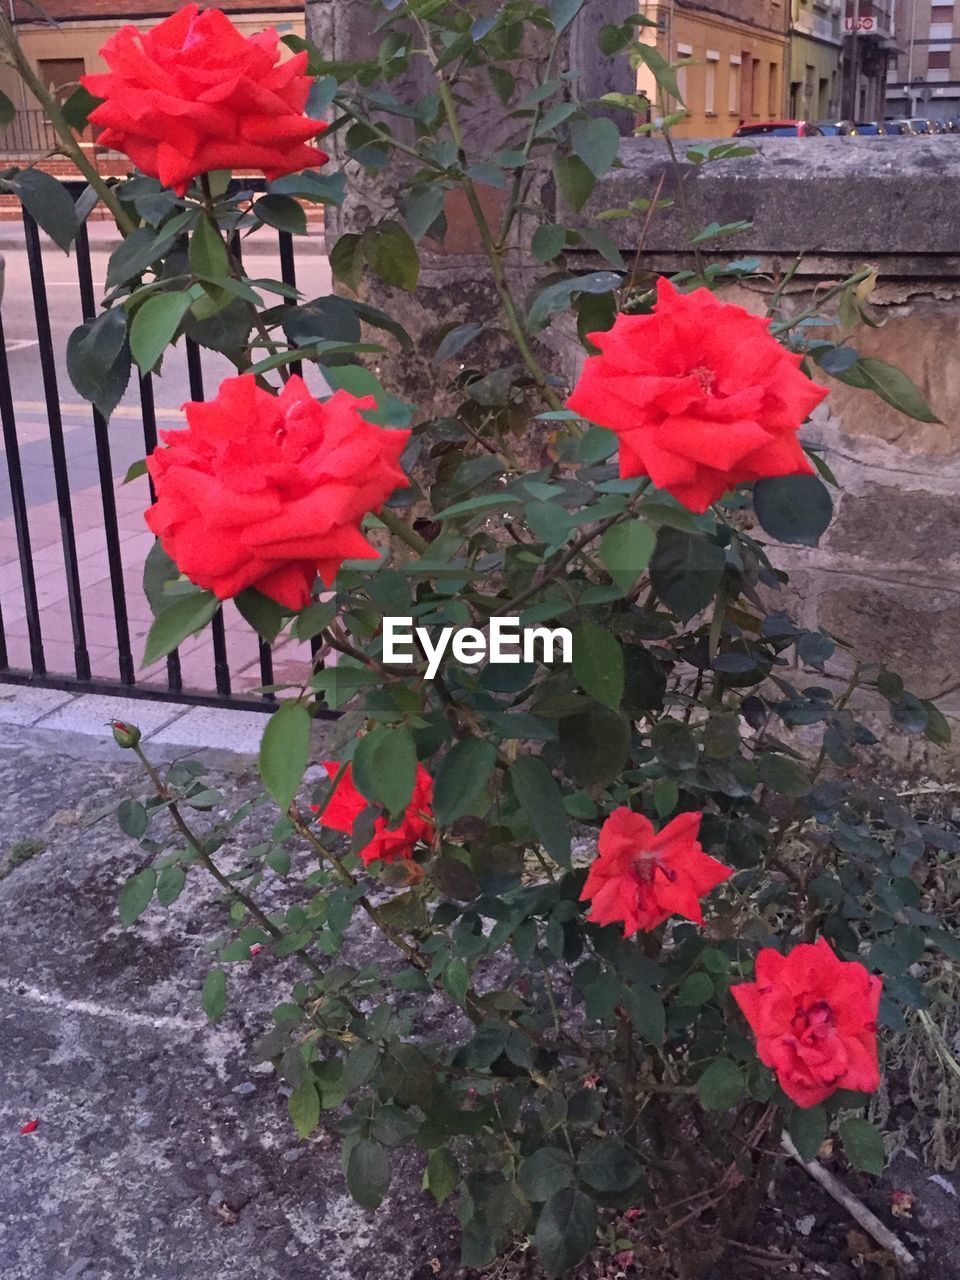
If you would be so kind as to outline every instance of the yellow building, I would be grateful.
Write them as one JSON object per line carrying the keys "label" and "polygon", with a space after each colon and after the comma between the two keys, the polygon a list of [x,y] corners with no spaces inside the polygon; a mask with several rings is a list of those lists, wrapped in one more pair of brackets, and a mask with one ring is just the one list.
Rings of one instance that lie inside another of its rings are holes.
{"label": "yellow building", "polygon": [[[693,138],[730,137],[739,124],[782,118],[784,113],[788,60],[789,0],[711,0],[709,7],[689,0],[640,0],[640,12],[654,21],[657,26],[640,28],[640,35],[672,63],[687,63],[678,71],[678,83],[688,117],[674,128],[677,136]],[[638,75],[639,88],[657,103],[656,87],[649,71],[642,66]],[[679,108],[672,100],[664,105],[671,111]]]}

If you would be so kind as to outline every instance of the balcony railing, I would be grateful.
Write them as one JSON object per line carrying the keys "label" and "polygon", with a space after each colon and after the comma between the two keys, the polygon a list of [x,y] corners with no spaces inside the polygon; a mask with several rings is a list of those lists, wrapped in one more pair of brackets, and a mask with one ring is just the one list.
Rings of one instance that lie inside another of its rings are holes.
{"label": "balcony railing", "polygon": [[57,135],[45,112],[40,109],[26,109],[18,111],[14,119],[8,124],[0,128],[0,154],[12,157],[31,157],[45,154],[58,146]]}

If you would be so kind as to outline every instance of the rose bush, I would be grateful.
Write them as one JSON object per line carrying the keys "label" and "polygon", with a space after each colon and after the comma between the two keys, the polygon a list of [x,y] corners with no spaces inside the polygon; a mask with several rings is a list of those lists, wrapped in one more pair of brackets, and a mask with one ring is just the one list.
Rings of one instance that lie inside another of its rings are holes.
{"label": "rose bush", "polygon": [[[832,475],[803,424],[826,393],[810,379],[814,364],[857,385],[860,360],[843,325],[862,308],[868,268],[824,290],[816,307],[792,311],[758,264],[724,260],[714,227],[698,235],[691,268],[671,282],[626,266],[601,226],[633,211],[592,207],[593,225],[575,218],[617,153],[616,127],[558,66],[579,3],[514,1],[476,22],[457,5],[384,5],[377,56],[340,65],[291,36],[297,57],[277,67],[275,34],[243,42],[223,16],[189,7],[148,34],[117,37],[92,111],[143,170],[115,187],[90,179],[126,236],[110,260],[105,308],[75,332],[67,356],[73,384],[109,418],[135,365],[149,378],[180,339],[226,355],[238,370],[146,462],[157,491],[144,585],[156,616],[144,654],[149,663],[207,624],[230,596],[266,642],[285,630],[317,651],[303,682],[274,689],[259,760],[265,790],[278,807],[266,839],[256,804],[217,816],[221,798],[192,757],[161,772],[149,761],[135,725],[114,721],[116,742],[143,759],[149,787],[118,807],[120,825],[142,848],[119,898],[121,923],[173,906],[190,876],[212,875],[229,908],[200,997],[211,1019],[242,997],[244,967],[254,953],[290,970],[290,991],[255,1050],[280,1076],[293,1124],[305,1139],[323,1122],[341,1134],[346,1184],[361,1206],[376,1208],[389,1189],[394,1148],[420,1149],[426,1189],[441,1203],[455,1194],[465,1265],[477,1268],[530,1239],[549,1275],[565,1273],[593,1248],[674,1250],[690,1222],[718,1254],[751,1225],[785,1134],[807,1160],[834,1129],[849,1162],[873,1174],[883,1167],[883,1142],[869,1115],[884,1043],[937,996],[936,968],[958,945],[923,900],[924,868],[956,853],[956,837],[907,811],[858,760],[878,742],[857,701],[862,690],[889,707],[896,728],[946,742],[945,719],[886,668],[861,664],[840,637],[800,625],[781,603],[776,540],[815,545],[830,519]],[[469,363],[482,326],[436,317],[432,356],[448,411],[431,418],[381,385],[374,358],[415,346],[396,319],[356,294],[373,278],[392,288],[416,288],[420,239],[443,240],[448,196],[459,191],[487,251],[505,363],[489,370]],[[293,171],[308,163],[307,73],[312,111],[326,105],[350,164],[383,176],[387,217],[344,235],[330,254],[339,293],[306,301],[284,282],[249,278],[234,248],[244,235],[307,230],[301,201],[341,201],[344,175]],[[436,679],[384,655],[383,618],[483,629],[514,615],[526,626],[562,624],[573,631],[573,659],[470,664],[445,653]],[[470,154],[458,110],[488,85],[501,97],[511,144]],[[536,344],[546,325],[575,324],[589,354],[580,380],[569,387]],[[644,63],[675,98],[675,75],[637,35],[640,17],[599,30],[602,52]],[[859,382],[922,417],[931,413],[903,375],[874,359]],[[746,275],[768,294],[770,323],[714,296]],[[27,207],[61,244],[77,229],[21,183]],[[545,273],[521,299],[504,261],[526,250]],[[265,190],[206,171],[251,166],[275,176]],[[384,937],[383,962],[358,959],[357,938],[374,928]],[[286,881],[285,907],[267,913],[257,900],[261,883]],[[316,400],[293,370],[315,363],[332,394]],[[610,269],[584,274],[566,253],[585,243]],[[528,48],[545,50],[538,86],[526,82]],[[727,144],[689,149],[694,166],[730,153]],[[505,193],[496,224],[476,185]],[[433,77],[434,94],[401,97],[421,73]],[[614,105],[639,115],[643,100],[614,94]],[[173,155],[171,138],[185,115],[193,125]],[[337,715],[321,749],[310,730]]]}

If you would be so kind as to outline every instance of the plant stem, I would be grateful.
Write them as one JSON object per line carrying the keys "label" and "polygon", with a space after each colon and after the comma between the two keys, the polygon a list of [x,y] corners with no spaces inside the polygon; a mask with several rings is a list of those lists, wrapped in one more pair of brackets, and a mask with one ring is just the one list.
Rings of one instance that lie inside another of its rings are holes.
{"label": "plant stem", "polygon": [[397,537],[418,554],[423,555],[429,551],[430,544],[418,534],[400,517],[387,507],[376,513],[376,517],[393,535]]}
{"label": "plant stem", "polygon": [[[170,792],[157,770],[148,759],[139,743],[133,748],[150,779],[159,797],[166,801],[167,807],[174,824],[196,855],[198,860],[217,882],[233,900],[242,904],[247,911],[274,940],[279,940],[288,935],[267,917],[258,904],[240,889],[222,872],[183,817],[176,802],[170,798]],[[316,978],[322,976],[323,969],[302,948],[294,952]]]}
{"label": "plant stem", "polygon": [[865,266],[830,289],[813,304],[788,320],[782,321],[771,325],[769,331],[772,336],[778,336],[794,328],[805,320],[819,315],[823,305],[839,294],[869,278],[874,274],[873,267]]}

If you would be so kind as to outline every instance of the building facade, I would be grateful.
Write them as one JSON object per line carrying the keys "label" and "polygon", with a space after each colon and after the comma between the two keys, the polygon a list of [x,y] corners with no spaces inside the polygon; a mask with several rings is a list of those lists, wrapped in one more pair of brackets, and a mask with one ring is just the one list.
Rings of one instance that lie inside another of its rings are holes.
{"label": "building facade", "polygon": [[897,52],[897,34],[902,5],[896,0],[846,0],[844,28],[841,103],[840,107],[842,118],[858,121],[869,120],[883,120],[887,113],[887,86],[888,70]]}
{"label": "building facade", "polygon": [[[106,39],[121,26],[134,23],[140,26],[152,26],[184,6],[189,0],[41,0],[35,5],[28,0],[12,0],[11,13],[24,51],[42,80],[61,97],[68,96],[82,74],[107,70],[98,53]],[[245,34],[252,34],[270,24],[284,33],[304,34],[304,7],[272,0],[222,0],[216,7],[222,8]],[[0,87],[21,111],[27,112],[38,107],[9,68],[0,66]]]}
{"label": "building facade", "polygon": [[956,120],[960,117],[960,4],[944,3],[939,0],[899,0],[897,29],[899,52],[889,74],[887,89],[888,115]]}
{"label": "building facade", "polygon": [[[677,136],[703,138],[731,136],[738,124],[781,118],[785,109],[788,62],[788,25],[790,0],[713,0],[703,4],[688,0],[640,0],[640,13],[656,22],[656,27],[640,28],[640,35],[672,63],[683,63],[678,74],[678,83],[688,115],[675,129]],[[657,102],[656,85],[644,67],[638,77],[640,89]]]}
{"label": "building facade", "polygon": [[790,29],[790,52],[787,112],[790,118],[815,121],[837,119],[840,108],[841,72],[843,33],[842,0],[791,0]]}

